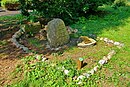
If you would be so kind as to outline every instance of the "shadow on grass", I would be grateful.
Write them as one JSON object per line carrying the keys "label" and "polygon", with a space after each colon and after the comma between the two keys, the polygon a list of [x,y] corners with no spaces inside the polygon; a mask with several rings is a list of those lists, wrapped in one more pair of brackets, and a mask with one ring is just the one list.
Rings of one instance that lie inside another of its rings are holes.
{"label": "shadow on grass", "polygon": [[79,21],[75,24],[72,25],[72,27],[77,29],[79,30],[78,34],[79,36],[82,35],[96,34],[97,35],[102,33],[102,31],[107,30],[114,29],[112,30],[117,31],[119,30],[115,27],[119,26],[117,27],[125,25],[125,20],[130,17],[130,6],[124,7],[120,7],[117,9],[112,8],[109,6],[103,6],[101,7],[100,7],[98,12],[95,14],[90,15],[88,18],[89,19],[87,19],[83,17],[81,17]]}

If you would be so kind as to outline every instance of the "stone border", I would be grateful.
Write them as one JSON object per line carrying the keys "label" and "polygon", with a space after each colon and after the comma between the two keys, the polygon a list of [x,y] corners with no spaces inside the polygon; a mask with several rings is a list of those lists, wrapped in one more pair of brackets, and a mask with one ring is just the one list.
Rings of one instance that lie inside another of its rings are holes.
{"label": "stone border", "polygon": [[118,47],[119,49],[123,47],[125,45],[122,43],[111,40],[107,38],[99,37],[97,37],[97,40],[99,40],[103,41],[108,44],[112,44]]}
{"label": "stone border", "polygon": [[17,40],[21,38],[20,37],[26,32],[21,29],[19,30],[12,36],[11,40],[16,47],[21,49],[25,52],[28,53],[29,51],[29,49],[23,45],[18,42]]}
{"label": "stone border", "polygon": [[[99,68],[100,68],[109,61],[112,57],[112,56],[116,54],[115,50],[111,50],[109,53],[100,60],[99,59],[98,65],[97,65],[92,69],[86,73],[84,73],[81,75],[77,77],[76,81],[78,81],[77,85],[78,84],[82,84],[82,80],[86,78],[90,78],[90,76],[91,76],[96,72],[97,72]],[[99,37],[97,37],[97,40],[99,40],[103,41],[107,44],[113,44],[113,45],[118,47],[120,49],[125,46],[123,45],[125,44],[118,42],[114,41],[107,38]]]}
{"label": "stone border", "polygon": [[[99,68],[100,68],[109,61],[112,57],[112,56],[116,54],[115,50],[111,50],[109,53],[100,60],[99,59],[98,65],[97,65],[92,69],[86,73],[84,73],[81,75],[77,77],[76,76],[72,79],[80,82],[76,83],[78,84],[82,84],[82,80],[86,78],[90,78],[90,76],[91,76],[96,72],[97,72]],[[21,29],[15,33],[12,37],[11,41],[12,41],[14,45],[16,45],[17,48],[19,48],[28,53],[29,51],[29,49],[23,45],[18,42],[17,39],[18,39],[25,33],[24,29]],[[97,37],[97,40],[99,40],[103,41],[107,44],[113,44],[113,45],[118,47],[120,50],[124,45],[125,44],[118,42],[114,41],[107,38],[99,37]],[[47,45],[47,48],[49,48],[52,50],[58,51],[58,50],[62,48],[62,47],[55,48],[51,48],[49,47],[51,46]],[[64,73],[67,75],[69,72],[69,70],[65,70],[64,68]],[[41,61],[45,61],[47,59],[45,58],[46,59],[42,58],[45,59]]]}

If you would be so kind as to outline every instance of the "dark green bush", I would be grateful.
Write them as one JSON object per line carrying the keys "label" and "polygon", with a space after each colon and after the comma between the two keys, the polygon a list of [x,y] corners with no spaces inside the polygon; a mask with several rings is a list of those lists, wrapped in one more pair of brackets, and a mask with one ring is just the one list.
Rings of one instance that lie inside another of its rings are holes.
{"label": "dark green bush", "polygon": [[86,16],[87,13],[90,12],[96,11],[98,6],[100,6],[110,1],[114,1],[112,0],[20,0],[21,5],[22,4],[21,8],[22,10],[22,14],[29,16],[29,13],[27,13],[27,9],[31,9],[37,11],[39,15],[45,18],[60,18],[64,20],[65,21],[69,22],[73,22],[73,20],[77,20],[78,18],[78,17],[82,16]]}

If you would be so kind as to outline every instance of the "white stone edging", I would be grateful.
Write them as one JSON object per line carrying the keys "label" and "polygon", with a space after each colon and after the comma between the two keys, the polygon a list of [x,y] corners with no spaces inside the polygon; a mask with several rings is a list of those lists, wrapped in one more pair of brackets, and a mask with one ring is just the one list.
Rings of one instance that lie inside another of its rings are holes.
{"label": "white stone edging", "polygon": [[[116,54],[115,50],[111,50],[109,53],[100,60],[99,59],[98,65],[97,65],[92,69],[86,73],[81,74],[83,75],[78,76],[76,80],[79,82],[76,84],[82,84],[82,80],[86,78],[90,78],[90,76],[91,76],[96,72],[97,72],[99,68],[100,68],[110,60],[114,54]],[[125,46],[123,45],[125,44],[111,40],[110,39],[101,37],[102,38],[98,37],[96,38],[99,40],[101,40],[108,44],[112,44],[116,46],[120,49]]]}
{"label": "white stone edging", "polygon": [[120,48],[124,47],[124,44],[119,42],[114,41],[107,38],[99,37],[97,37],[97,40],[99,40],[103,41],[108,44],[112,44],[116,46],[120,49]]}
{"label": "white stone edging", "polygon": [[28,53],[29,51],[29,49],[23,45],[18,42],[17,39],[18,39],[26,32],[21,29],[19,30],[12,36],[11,40],[16,47],[19,48]]}

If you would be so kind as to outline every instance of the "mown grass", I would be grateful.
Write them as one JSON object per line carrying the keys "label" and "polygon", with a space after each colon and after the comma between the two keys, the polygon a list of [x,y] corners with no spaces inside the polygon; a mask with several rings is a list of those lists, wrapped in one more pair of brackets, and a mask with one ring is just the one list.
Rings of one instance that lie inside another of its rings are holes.
{"label": "mown grass", "polygon": [[[83,70],[78,71],[76,68],[76,62],[70,59],[72,58],[68,56],[67,60],[59,61],[55,58],[55,60],[47,62],[40,62],[30,63],[30,61],[34,61],[36,59],[32,56],[24,58],[23,59],[24,63],[21,67],[17,67],[17,73],[24,73],[24,78],[22,81],[14,83],[11,87],[77,87],[81,86],[86,87],[129,87],[130,85],[130,57],[129,59],[130,53],[130,8],[129,6],[125,7],[119,7],[118,9],[114,9],[109,6],[104,5],[98,9],[102,11],[102,12],[97,15],[92,15],[87,19],[83,17],[81,17],[79,21],[75,24],[71,25],[72,27],[77,29],[79,30],[78,34],[73,37],[84,35],[94,34],[100,37],[106,37],[115,41],[118,41],[124,43],[125,45],[122,49],[118,49],[114,47],[108,49],[115,49],[117,53],[112,58],[109,62],[102,67],[102,69],[88,79],[85,79],[81,85],[77,85],[78,82],[72,80],[72,77],[76,75],[77,76],[78,76],[85,71],[87,71],[89,67],[83,68]],[[98,54],[89,53],[87,56],[83,56],[81,57],[86,58],[89,54],[89,56],[93,56],[98,58],[107,53],[109,51],[101,47],[102,50],[107,52],[101,52],[97,50]],[[70,54],[79,53],[82,51],[74,47],[69,50],[66,51],[70,53]],[[64,71],[61,71],[64,65],[65,69],[70,70],[70,73],[67,75],[64,74]],[[59,55],[55,57],[62,56],[60,55]]]}

